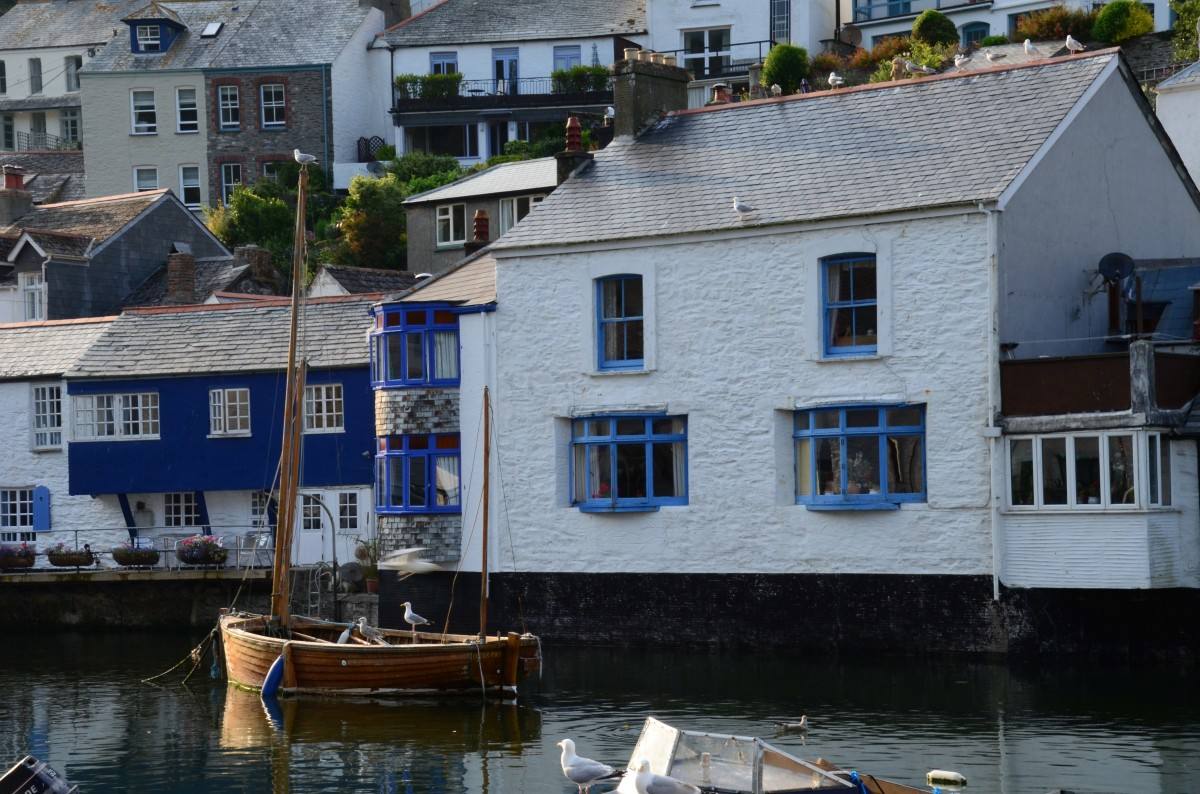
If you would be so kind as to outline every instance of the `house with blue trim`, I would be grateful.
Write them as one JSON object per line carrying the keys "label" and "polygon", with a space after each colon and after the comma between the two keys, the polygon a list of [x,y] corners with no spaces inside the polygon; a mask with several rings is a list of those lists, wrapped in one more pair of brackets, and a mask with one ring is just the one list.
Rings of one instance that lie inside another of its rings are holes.
{"label": "house with blue trim", "polygon": [[[117,318],[66,374],[72,440],[69,466],[71,495],[91,496],[114,512],[132,537],[152,539],[204,532],[226,537],[228,546],[274,525],[290,306],[285,298],[236,303],[132,309]],[[300,354],[307,363],[298,537],[294,558],[298,562],[352,559],[355,539],[368,536],[373,529],[372,489],[374,422],[366,340],[374,295],[308,300],[302,316]]]}

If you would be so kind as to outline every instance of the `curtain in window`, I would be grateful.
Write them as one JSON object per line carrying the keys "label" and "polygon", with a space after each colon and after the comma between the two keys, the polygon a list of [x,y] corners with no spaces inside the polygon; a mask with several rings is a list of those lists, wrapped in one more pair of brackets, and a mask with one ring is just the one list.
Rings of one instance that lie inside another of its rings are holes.
{"label": "curtain in window", "polygon": [[438,331],[433,333],[434,341],[434,378],[438,380],[458,378],[457,335],[454,331]]}
{"label": "curtain in window", "polygon": [[440,506],[451,506],[460,504],[460,464],[458,456],[440,456],[435,458],[436,482],[436,504]]}

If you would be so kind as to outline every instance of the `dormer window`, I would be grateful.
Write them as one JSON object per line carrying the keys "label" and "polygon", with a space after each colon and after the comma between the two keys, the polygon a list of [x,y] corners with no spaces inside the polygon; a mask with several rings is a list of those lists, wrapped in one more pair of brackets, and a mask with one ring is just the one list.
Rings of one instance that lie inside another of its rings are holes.
{"label": "dormer window", "polygon": [[157,25],[139,25],[136,26],[136,36],[138,52],[156,53],[161,51],[161,26]]}

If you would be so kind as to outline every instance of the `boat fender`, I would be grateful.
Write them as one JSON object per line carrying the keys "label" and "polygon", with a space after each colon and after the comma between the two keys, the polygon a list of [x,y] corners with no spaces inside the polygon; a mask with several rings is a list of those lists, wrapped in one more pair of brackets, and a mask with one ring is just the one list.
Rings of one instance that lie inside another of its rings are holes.
{"label": "boat fender", "polygon": [[930,787],[940,787],[945,786],[962,788],[967,785],[967,779],[960,773],[953,771],[935,769],[928,772],[926,777],[927,783]]}
{"label": "boat fender", "polygon": [[871,794],[857,771],[853,770],[849,774],[850,782],[854,784],[855,787],[855,791],[861,794]]}
{"label": "boat fender", "polygon": [[261,690],[261,698],[265,701],[276,696],[281,685],[284,671],[284,658],[282,653],[271,665],[264,679]]}

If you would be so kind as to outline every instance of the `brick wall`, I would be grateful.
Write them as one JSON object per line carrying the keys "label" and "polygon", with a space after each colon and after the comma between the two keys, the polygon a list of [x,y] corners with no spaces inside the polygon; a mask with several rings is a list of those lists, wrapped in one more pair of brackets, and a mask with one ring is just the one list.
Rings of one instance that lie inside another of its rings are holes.
{"label": "brick wall", "polygon": [[[309,70],[279,72],[265,71],[206,77],[205,89],[208,100],[208,163],[212,204],[221,196],[221,165],[231,161],[242,165],[242,184],[251,184],[261,177],[264,162],[291,161],[295,147],[316,155],[324,168],[331,158],[332,104],[328,77],[322,78],[326,67],[315,67]],[[263,128],[260,86],[266,84],[282,84],[285,92],[285,124],[281,127]],[[219,91],[220,86],[237,86],[239,101],[239,127],[235,130],[221,129]]]}
{"label": "brick wall", "polygon": [[459,390],[455,388],[405,389],[384,389],[375,391],[376,436],[455,432],[459,432]]}

